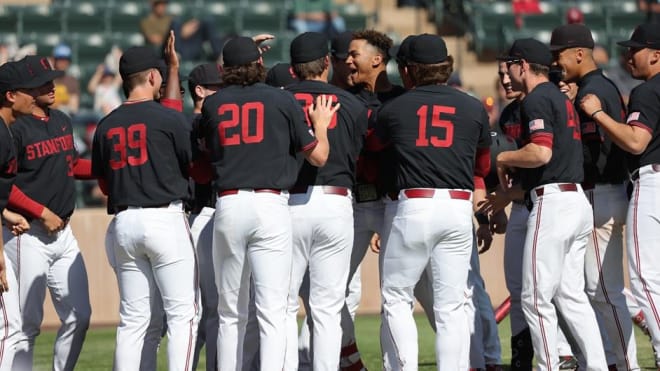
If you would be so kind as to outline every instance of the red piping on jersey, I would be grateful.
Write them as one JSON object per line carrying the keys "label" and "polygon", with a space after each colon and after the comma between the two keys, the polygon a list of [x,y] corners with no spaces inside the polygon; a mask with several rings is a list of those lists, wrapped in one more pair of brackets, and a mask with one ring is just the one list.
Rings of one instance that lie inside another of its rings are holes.
{"label": "red piping on jersey", "polygon": [[484,148],[478,148],[476,154],[475,158],[475,162],[474,173],[475,177],[479,177],[484,178],[489,174],[491,166],[491,161],[490,150],[489,146]]}
{"label": "red piping on jersey", "polygon": [[92,169],[91,160],[87,159],[79,159],[74,162],[73,168],[73,173],[75,178],[81,180],[89,180],[96,178],[92,174]]}
{"label": "red piping on jersey", "polygon": [[161,105],[165,107],[173,109],[179,112],[183,112],[183,100],[179,99],[166,98],[162,98],[160,101]]}
{"label": "red piping on jersey", "polygon": [[43,211],[45,207],[39,203],[33,200],[25,194],[15,185],[13,185],[9,196],[8,205],[9,208],[16,211],[21,214],[26,214],[30,217],[34,219],[40,219]]}
{"label": "red piping on jersey", "polygon": [[530,142],[540,146],[546,147],[552,149],[553,145],[553,135],[550,133],[536,133],[531,135],[530,140],[531,138]]}
{"label": "red piping on jersey", "polygon": [[49,116],[40,116],[33,114],[32,115],[34,118],[44,122],[48,122],[50,118]]}
{"label": "red piping on jersey", "polygon": [[304,152],[311,150],[316,147],[317,143],[318,145],[318,140],[315,139],[315,140],[302,148],[301,151]]}
{"label": "red piping on jersey", "polygon": [[651,134],[652,136],[653,134],[653,130],[643,123],[639,121],[632,121],[628,123],[629,125],[638,127],[645,130]]}

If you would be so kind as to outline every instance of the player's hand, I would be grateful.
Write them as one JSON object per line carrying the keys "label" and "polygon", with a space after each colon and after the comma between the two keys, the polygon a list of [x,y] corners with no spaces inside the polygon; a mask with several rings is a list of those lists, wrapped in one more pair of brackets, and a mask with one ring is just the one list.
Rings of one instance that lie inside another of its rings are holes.
{"label": "player's hand", "polygon": [[372,252],[376,253],[380,253],[381,243],[380,237],[378,233],[374,233],[374,234],[371,239],[369,245]]}
{"label": "player's hand", "polygon": [[174,31],[170,30],[168,37],[166,41],[166,47],[165,45],[164,55],[167,66],[171,68],[179,68],[179,59],[175,49],[175,38]]}
{"label": "player's hand", "polygon": [[478,227],[476,231],[477,245],[479,249],[478,253],[480,254],[484,253],[490,249],[492,242],[493,238],[490,230],[490,226],[487,224],[483,224]]}
{"label": "player's hand", "polygon": [[17,213],[5,209],[2,214],[3,219],[6,225],[11,231],[13,235],[17,236],[24,233],[30,229],[30,225],[25,217]]}
{"label": "player's hand", "polygon": [[512,201],[508,194],[499,187],[495,192],[491,193],[486,196],[486,201],[480,204],[480,209],[479,207],[478,212],[488,215],[492,216],[497,214],[505,209]]}
{"label": "player's hand", "polygon": [[595,112],[602,109],[602,105],[598,97],[592,94],[588,94],[583,97],[579,103],[582,111],[588,115],[592,115]]}
{"label": "player's hand", "polygon": [[63,220],[59,216],[55,214],[48,208],[44,208],[43,213],[42,211],[41,219],[44,225],[49,233],[54,233],[64,228],[65,224]]}
{"label": "player's hand", "polygon": [[491,214],[489,219],[490,225],[490,230],[492,234],[504,234],[506,231],[508,220],[507,216],[504,210],[499,211]]}
{"label": "player's hand", "polygon": [[[511,182],[509,173],[510,171],[509,167],[500,163],[500,161],[497,161],[496,168],[498,178],[501,188],[505,191],[507,191],[511,186]],[[499,160],[499,157],[501,154],[497,156]]]}
{"label": "player's hand", "polygon": [[259,34],[252,37],[252,39],[259,48],[259,49],[262,54],[266,52],[271,49],[271,45],[261,45],[264,41],[273,40],[275,36],[271,34],[262,33],[264,34]]}
{"label": "player's hand", "polygon": [[0,252],[0,293],[3,293],[9,291],[9,287],[7,279],[7,275],[6,262],[4,256],[4,254]]}
{"label": "player's hand", "polygon": [[333,101],[331,97],[326,95],[318,95],[314,104],[310,105],[308,109],[309,116],[314,126],[315,131],[321,129],[326,130],[328,127],[334,115],[340,107],[340,103],[333,104]]}

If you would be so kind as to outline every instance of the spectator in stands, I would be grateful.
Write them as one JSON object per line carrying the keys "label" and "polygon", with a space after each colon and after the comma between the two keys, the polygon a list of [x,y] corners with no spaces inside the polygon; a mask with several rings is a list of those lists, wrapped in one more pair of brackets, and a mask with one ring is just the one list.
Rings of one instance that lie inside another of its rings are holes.
{"label": "spectator in stands", "polygon": [[58,109],[70,115],[74,115],[78,113],[80,100],[80,84],[77,78],[69,74],[69,68],[71,65],[72,52],[71,47],[65,44],[59,44],[53,49],[54,69],[60,71],[64,71],[64,75],[54,80],[55,88],[55,102],[52,108]]}
{"label": "spectator in stands", "polygon": [[104,63],[97,66],[97,68],[94,74],[90,79],[87,88],[89,93],[93,95],[94,99],[93,108],[95,112],[101,117],[105,116],[121,104],[122,100],[120,94],[120,88],[122,83],[122,79],[117,73]]}
{"label": "spectator in stands", "polygon": [[584,15],[580,9],[576,7],[572,7],[567,10],[566,15],[566,24],[584,24]]}
{"label": "spectator in stands", "polygon": [[[169,30],[173,30],[176,38],[176,50],[182,60],[187,61],[196,61],[206,59],[214,61],[220,56],[223,42],[216,32],[212,21],[201,20],[194,18],[184,21],[176,19],[167,13],[168,0],[151,0],[151,13],[141,20],[140,27],[142,33],[147,43],[160,51],[163,47],[165,41]],[[211,55],[205,57],[204,46],[204,42],[208,42],[212,51]]]}
{"label": "spectator in stands", "polygon": [[345,21],[338,13],[332,0],[293,0],[293,12],[289,24],[290,28],[298,33],[311,32],[317,32],[324,33],[329,39],[346,30]]}
{"label": "spectator in stands", "polygon": [[538,14],[542,12],[540,6],[539,0],[512,0],[512,9],[515,16],[515,26],[519,29],[523,27],[523,15],[530,14]]}

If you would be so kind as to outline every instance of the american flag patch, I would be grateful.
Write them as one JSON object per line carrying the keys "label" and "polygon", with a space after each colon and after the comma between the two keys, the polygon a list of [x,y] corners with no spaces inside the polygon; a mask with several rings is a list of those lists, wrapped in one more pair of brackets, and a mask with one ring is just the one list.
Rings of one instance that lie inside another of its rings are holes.
{"label": "american flag patch", "polygon": [[640,114],[640,112],[631,112],[628,117],[626,122],[629,123],[633,121],[635,121],[639,120]]}
{"label": "american flag patch", "polygon": [[528,125],[529,125],[529,130],[532,131],[540,130],[544,129],[544,120],[542,119],[537,119],[530,121]]}

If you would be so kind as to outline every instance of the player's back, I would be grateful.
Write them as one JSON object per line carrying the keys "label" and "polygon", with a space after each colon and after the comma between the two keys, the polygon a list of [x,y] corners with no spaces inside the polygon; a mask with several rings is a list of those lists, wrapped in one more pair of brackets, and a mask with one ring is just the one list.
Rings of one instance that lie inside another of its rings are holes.
{"label": "player's back", "polygon": [[381,136],[390,138],[396,152],[398,165],[397,184],[398,189],[423,187],[430,188],[449,188],[474,189],[473,175],[477,147],[489,146],[489,129],[487,113],[479,101],[462,92],[445,85],[428,85],[418,87],[387,103],[380,111],[376,131]]}
{"label": "player's back", "polygon": [[105,117],[98,125],[94,139],[92,166],[94,175],[104,177],[107,182],[109,197],[109,211],[114,207],[135,206],[153,206],[162,205],[177,200],[183,200],[189,198],[188,179],[188,169],[191,161],[190,132],[189,125],[183,115],[154,101],[126,103]]}
{"label": "player's back", "polygon": [[215,188],[219,190],[253,188],[290,189],[294,184],[300,164],[297,155],[297,151],[314,147],[316,141],[299,145],[303,135],[311,130],[305,125],[305,115],[301,106],[289,92],[260,83],[247,86],[229,86],[206,98],[202,110],[203,117],[201,125],[206,134],[206,145],[210,152],[211,162],[216,172]]}
{"label": "player's back", "polygon": [[[316,167],[305,161],[296,181],[296,186],[319,185],[333,185],[351,188],[355,181],[355,167],[358,155],[364,143],[367,127],[367,107],[355,96],[344,90],[323,82],[307,80],[295,84],[289,85],[286,89],[292,93],[305,110],[314,103],[317,96],[322,95],[331,96],[333,102],[339,102],[342,106],[333,117],[328,128],[328,139],[330,146],[329,156],[325,166],[321,168]],[[307,123],[311,128],[311,123],[308,118]]]}

